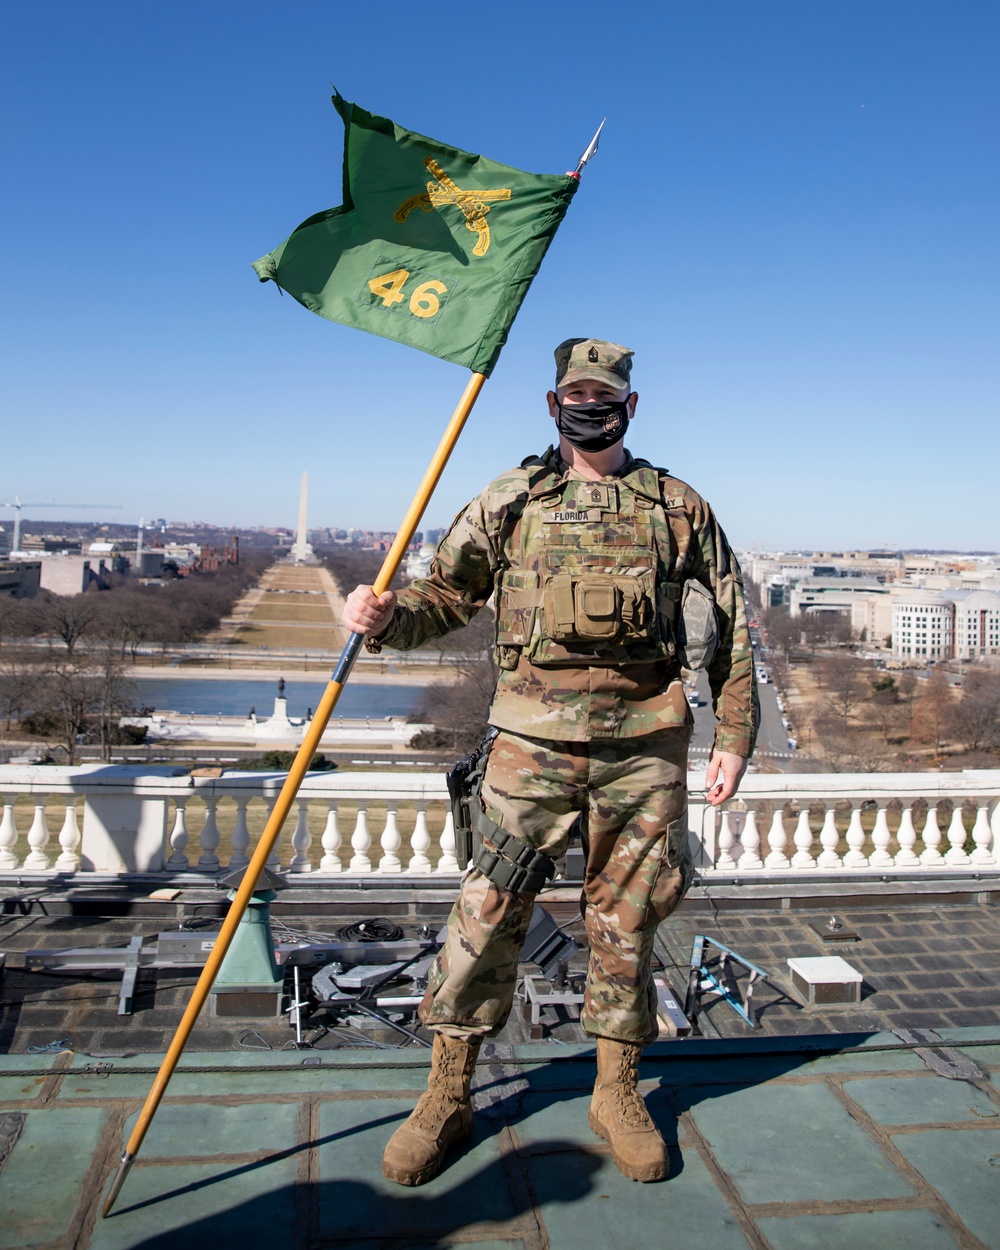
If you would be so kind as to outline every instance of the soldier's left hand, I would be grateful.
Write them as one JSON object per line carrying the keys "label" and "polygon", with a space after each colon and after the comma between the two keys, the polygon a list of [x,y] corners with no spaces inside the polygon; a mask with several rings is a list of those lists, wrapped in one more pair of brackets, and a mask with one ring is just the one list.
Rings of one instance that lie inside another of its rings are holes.
{"label": "soldier's left hand", "polygon": [[707,800],[714,808],[719,806],[735,795],[747,767],[747,759],[738,755],[713,748],[706,772],[706,786]]}

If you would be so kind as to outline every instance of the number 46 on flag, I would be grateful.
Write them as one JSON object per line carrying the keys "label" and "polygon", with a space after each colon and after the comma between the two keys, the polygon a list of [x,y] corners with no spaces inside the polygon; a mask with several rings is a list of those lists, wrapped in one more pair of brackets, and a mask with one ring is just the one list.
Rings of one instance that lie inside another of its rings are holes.
{"label": "number 46 on flag", "polygon": [[579,184],[575,175],[532,175],[408,131],[335,95],[332,100],[345,125],[343,204],[309,217],[279,247],[253,264],[261,281],[272,280],[310,310],[329,319],[412,346],[489,377],[519,307]]}

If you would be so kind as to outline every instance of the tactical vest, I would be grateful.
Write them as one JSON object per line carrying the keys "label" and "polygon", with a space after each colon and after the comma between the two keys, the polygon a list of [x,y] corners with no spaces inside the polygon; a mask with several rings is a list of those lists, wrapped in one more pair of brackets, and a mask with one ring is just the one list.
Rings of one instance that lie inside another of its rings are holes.
{"label": "tactical vest", "polygon": [[527,491],[505,505],[496,593],[497,665],[508,670],[515,668],[521,655],[535,665],[583,667],[678,661],[678,629],[683,577],[692,531],[680,499],[665,498],[659,470],[640,460],[622,479],[587,481],[568,478],[558,472],[552,448],[543,457],[526,460]]}

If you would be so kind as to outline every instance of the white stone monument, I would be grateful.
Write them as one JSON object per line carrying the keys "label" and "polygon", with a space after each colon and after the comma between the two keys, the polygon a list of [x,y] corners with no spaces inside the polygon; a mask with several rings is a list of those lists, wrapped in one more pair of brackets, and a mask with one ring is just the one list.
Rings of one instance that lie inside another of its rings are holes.
{"label": "white stone monument", "polygon": [[312,548],[308,541],[307,514],[308,479],[304,471],[301,482],[298,521],[296,539],[290,551],[290,559],[297,564],[309,564],[317,562]]}

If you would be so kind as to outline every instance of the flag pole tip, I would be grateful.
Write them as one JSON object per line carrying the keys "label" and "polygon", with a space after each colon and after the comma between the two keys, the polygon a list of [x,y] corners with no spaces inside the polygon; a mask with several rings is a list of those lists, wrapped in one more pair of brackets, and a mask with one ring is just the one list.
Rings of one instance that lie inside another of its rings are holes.
{"label": "flag pole tip", "polygon": [[599,140],[607,119],[606,116],[600,124],[593,138],[579,159],[576,169],[571,175],[578,179],[580,174],[585,166],[596,154],[598,150]]}

